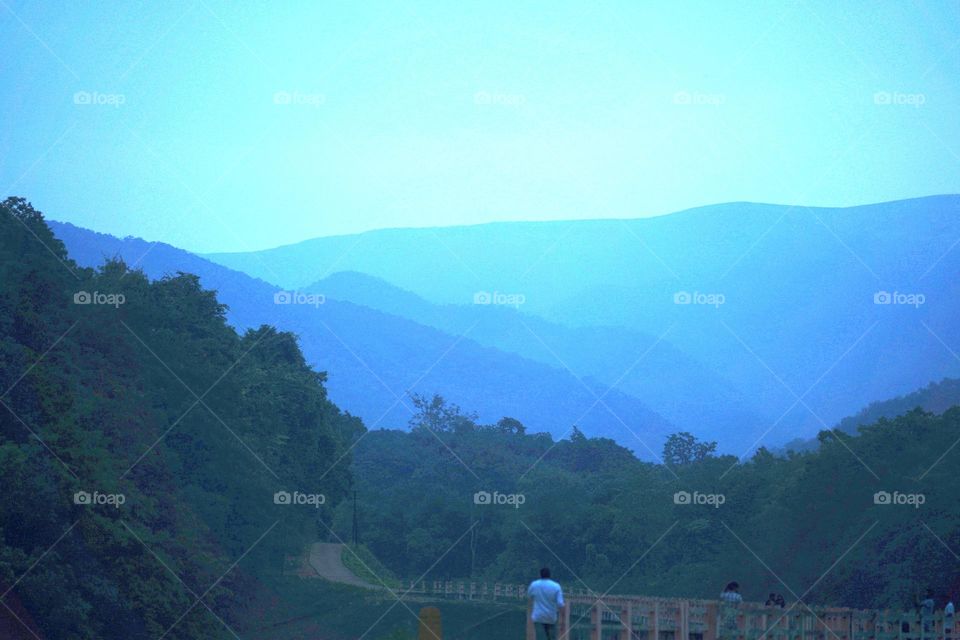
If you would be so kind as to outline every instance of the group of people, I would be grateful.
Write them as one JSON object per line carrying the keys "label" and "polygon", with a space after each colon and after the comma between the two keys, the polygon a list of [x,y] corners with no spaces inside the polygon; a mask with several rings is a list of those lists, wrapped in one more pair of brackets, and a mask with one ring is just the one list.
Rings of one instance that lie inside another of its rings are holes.
{"label": "group of people", "polygon": [[[546,640],[553,640],[556,625],[561,611],[564,606],[562,587],[551,579],[551,573],[548,567],[540,569],[540,578],[529,585],[527,594],[531,602],[531,621],[542,626]],[[743,600],[738,582],[729,582],[720,595],[722,619],[723,629],[736,629],[736,608]],[[771,592],[765,605],[785,608],[785,601],[782,595]]]}
{"label": "group of people", "polygon": [[[527,594],[532,604],[531,619],[534,623],[541,625],[547,640],[553,640],[555,628],[564,603],[561,585],[551,579],[551,573],[548,567],[540,569],[540,578],[529,585]],[[726,635],[737,630],[737,609],[743,601],[738,582],[734,581],[727,584],[720,595],[721,609],[721,635]],[[937,604],[933,590],[928,589],[925,598],[916,602],[925,635],[934,633],[934,620]],[[945,640],[953,638],[955,609],[952,596],[947,596],[943,609],[943,633]],[[764,605],[784,609],[786,604],[784,597],[778,593],[771,592]]]}
{"label": "group of people", "polygon": [[[917,609],[919,610],[922,627],[925,634],[934,632],[934,619],[937,608],[936,596],[932,589],[928,589],[924,598],[916,603]],[[945,603],[943,609],[943,633],[945,638],[952,638],[954,630],[954,620],[955,608],[952,595],[948,595],[945,599]]]}
{"label": "group of people", "polygon": [[[721,603],[735,606],[743,601],[740,591],[739,583],[734,581],[727,584],[720,596]],[[782,594],[771,592],[765,602],[765,606],[785,608],[786,603]]]}

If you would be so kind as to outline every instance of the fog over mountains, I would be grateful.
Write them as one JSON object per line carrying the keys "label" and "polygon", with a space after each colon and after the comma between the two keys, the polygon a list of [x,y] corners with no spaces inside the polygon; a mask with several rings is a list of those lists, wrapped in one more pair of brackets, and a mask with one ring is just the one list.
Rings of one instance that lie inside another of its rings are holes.
{"label": "fog over mountains", "polygon": [[[507,414],[538,430],[563,435],[575,423],[590,435],[608,435],[645,457],[659,451],[664,434],[682,429],[719,442],[721,450],[744,455],[757,444],[772,446],[811,436],[876,401],[908,393],[944,377],[960,375],[957,342],[960,196],[949,195],[836,210],[733,202],[649,219],[497,224],[427,229],[387,229],[351,236],[319,238],[261,252],[197,256],[169,246],[106,236],[56,222],[51,225],[80,264],[99,264],[105,256],[121,255],[154,277],[180,270],[194,272],[230,306],[230,320],[241,327],[268,322],[298,333],[311,364],[328,372],[332,399],[374,427],[402,427],[410,413],[404,406],[405,392],[439,393],[489,422]],[[324,300],[323,304],[274,304],[277,291],[298,292],[299,301]]]}

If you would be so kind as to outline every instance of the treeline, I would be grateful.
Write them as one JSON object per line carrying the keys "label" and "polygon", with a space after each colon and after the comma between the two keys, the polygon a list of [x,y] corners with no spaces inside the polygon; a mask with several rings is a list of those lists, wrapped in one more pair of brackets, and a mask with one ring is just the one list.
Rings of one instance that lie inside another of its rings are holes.
{"label": "treeline", "polygon": [[[714,454],[714,447],[688,434],[675,434],[664,447],[664,464],[644,463],[611,440],[588,438],[574,428],[569,438],[556,442],[547,434],[530,434],[514,419],[486,426],[440,398],[416,398],[410,433],[372,430],[356,445],[353,465],[358,487],[360,538],[393,573],[408,578],[465,578],[525,581],[546,563],[566,585],[618,593],[715,598],[727,581],[738,580],[747,599],[764,600],[769,592],[783,593],[787,600],[862,607],[908,607],[929,587],[942,598],[955,587],[960,549],[960,480],[955,472],[960,448],[960,407],[938,415],[916,411],[863,428],[856,437],[839,431],[821,432],[818,451],[779,457],[762,448],[748,461]],[[353,506],[343,503],[337,512],[339,533],[349,535]]]}
{"label": "treeline", "polygon": [[[230,638],[258,615],[248,609],[265,576],[281,573],[285,556],[295,555],[321,534],[318,518],[331,513],[350,486],[348,446],[364,429],[359,421],[340,412],[326,397],[324,377],[307,367],[294,336],[265,327],[239,335],[225,323],[225,308],[190,275],[178,273],[152,283],[120,261],[109,261],[99,270],[82,269],[72,262],[39,213],[23,200],[10,198],[0,205],[0,470],[3,494],[0,506],[0,635],[65,639],[194,638]],[[297,505],[295,494],[324,497]]]}

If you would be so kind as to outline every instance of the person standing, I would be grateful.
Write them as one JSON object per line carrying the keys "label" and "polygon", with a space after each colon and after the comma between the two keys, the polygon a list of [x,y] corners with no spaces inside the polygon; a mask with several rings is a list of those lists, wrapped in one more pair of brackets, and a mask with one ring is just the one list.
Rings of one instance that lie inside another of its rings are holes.
{"label": "person standing", "polygon": [[532,605],[531,614],[531,620],[536,624],[542,625],[547,640],[553,640],[553,633],[564,605],[562,589],[558,583],[552,580],[550,570],[547,566],[540,570],[540,579],[533,581],[528,588],[527,594]]}
{"label": "person standing", "polygon": [[932,589],[927,589],[925,598],[918,602],[918,606],[920,614],[922,631],[925,638],[929,637],[933,632],[935,604],[934,593]]}
{"label": "person standing", "polygon": [[955,610],[952,593],[950,594],[947,599],[943,614],[944,618],[943,627],[945,640],[951,640],[953,635],[954,627],[954,616]]}
{"label": "person standing", "polygon": [[734,581],[727,584],[720,596],[720,637],[732,637],[738,635],[737,617],[739,605],[742,603],[743,599],[739,591],[740,589],[739,583]]}

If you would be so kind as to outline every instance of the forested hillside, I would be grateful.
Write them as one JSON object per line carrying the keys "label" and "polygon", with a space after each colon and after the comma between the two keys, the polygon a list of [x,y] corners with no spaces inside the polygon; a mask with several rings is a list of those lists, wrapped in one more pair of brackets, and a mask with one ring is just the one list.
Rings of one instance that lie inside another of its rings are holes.
{"label": "forested hillside", "polygon": [[[934,414],[918,410],[860,428],[857,435],[838,430],[820,432],[818,451],[778,457],[762,449],[745,464],[687,433],[672,435],[663,450],[664,465],[644,462],[613,440],[587,437],[577,428],[567,440],[532,432],[512,417],[490,424],[439,396],[413,395],[409,431],[369,431],[327,399],[324,375],[309,368],[293,335],[265,326],[238,334],[226,323],[226,309],[195,275],[176,273],[153,281],[115,259],[94,270],[75,264],[39,214],[22,199],[8,199],[0,212],[0,464],[5,492],[0,508],[0,635],[48,638],[228,638],[237,630],[256,630],[266,602],[283,602],[267,585],[313,541],[350,538],[354,503],[341,499],[356,489],[360,540],[391,573],[403,578],[465,578],[524,581],[546,563],[567,586],[663,596],[714,597],[729,580],[739,580],[747,599],[761,599],[771,590],[811,602],[867,607],[909,607],[926,587],[942,594],[954,590],[960,534],[956,511],[960,407]],[[323,610],[304,583],[286,582],[285,597],[307,611]],[[923,393],[947,403],[950,381]],[[363,600],[343,593],[340,608]],[[321,631],[329,618],[310,612]]]}
{"label": "forested hillside", "polygon": [[919,407],[929,412],[939,414],[955,406],[960,405],[960,379],[946,378],[939,382],[931,383],[918,391],[887,400],[872,403],[856,414],[844,419],[839,423],[838,428],[848,433],[856,433],[857,429],[861,426],[873,423],[885,418],[889,420]]}
{"label": "forested hillside", "polygon": [[[958,587],[955,550],[960,549],[960,525],[956,517],[958,439],[960,435],[960,407],[939,416],[918,411],[863,429],[858,437],[836,431],[821,432],[819,451],[779,458],[762,449],[742,466],[731,456],[714,456],[709,445],[687,435],[674,435],[665,451],[666,466],[641,462],[610,440],[586,438],[577,431],[570,440],[555,442],[546,434],[527,434],[514,420],[479,426],[461,411],[438,400],[422,402],[412,432],[371,431],[357,446],[353,463],[360,496],[361,540],[398,575],[418,577],[441,557],[432,575],[525,580],[542,564],[550,564],[566,586],[624,593],[715,598],[725,583],[738,579],[746,599],[763,600],[771,590],[809,602],[864,607],[912,607],[915,595],[929,587],[941,596]],[[349,532],[349,508],[338,511],[338,528]],[[475,501],[476,491],[508,497]]]}
{"label": "forested hillside", "polygon": [[[335,465],[364,427],[327,400],[323,376],[307,367],[294,336],[265,326],[239,335],[226,325],[224,306],[190,274],[178,274],[153,282],[119,262],[109,262],[97,271],[75,265],[38,212],[22,199],[7,199],[0,210],[0,462],[4,494],[0,506],[0,593],[4,593],[3,632],[55,639],[206,638],[235,637],[227,626],[242,628],[258,615],[246,606],[262,590],[260,579],[281,572],[284,558],[319,536],[317,518],[336,506],[350,484],[348,465]],[[277,491],[325,496],[323,506],[276,503]]]}

